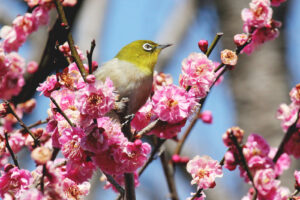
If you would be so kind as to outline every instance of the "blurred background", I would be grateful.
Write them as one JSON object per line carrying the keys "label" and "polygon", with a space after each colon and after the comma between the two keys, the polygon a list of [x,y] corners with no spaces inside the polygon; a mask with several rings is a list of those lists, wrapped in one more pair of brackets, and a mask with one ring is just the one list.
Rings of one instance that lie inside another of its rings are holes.
{"label": "blurred background", "polygon": [[[79,0],[76,7],[66,9],[74,36],[75,42],[83,52],[90,49],[91,40],[96,39],[96,46],[93,58],[100,64],[113,58],[120,48],[134,40],[143,39],[148,39],[161,43],[170,43],[175,44],[163,52],[160,57],[156,70],[172,74],[175,84],[178,84],[178,79],[181,69],[181,61],[192,52],[199,52],[197,42],[201,39],[205,39],[211,42],[217,32],[223,32],[224,35],[210,57],[213,61],[220,61],[220,50],[227,48],[234,49],[233,36],[238,33],[242,33],[242,21],[240,15],[242,9],[248,6],[250,0],[136,0]],[[182,155],[192,157],[196,155],[208,155],[217,160],[221,160],[226,150],[222,142],[221,135],[229,128],[236,125],[245,130],[246,136],[252,133],[258,133],[264,136],[270,145],[277,148],[283,136],[279,121],[275,117],[276,111],[280,103],[290,103],[288,95],[290,89],[300,81],[300,70],[299,66],[300,44],[299,34],[300,28],[300,0],[288,0],[274,11],[273,18],[283,22],[279,38],[263,45],[250,56],[241,55],[235,69],[226,74],[224,82],[214,88],[208,98],[203,110],[211,110],[213,114],[213,124],[209,125],[203,123],[199,120],[184,146]],[[17,103],[33,96],[37,99],[37,107],[32,115],[25,116],[25,120],[28,124],[47,117],[48,100],[34,91],[38,83],[44,80],[47,74],[55,72],[57,68],[67,67],[66,63],[46,64],[51,58],[47,57],[42,59],[43,53],[50,51],[45,45],[63,37],[63,33],[54,31],[57,14],[53,10],[49,26],[41,28],[38,32],[33,34],[20,50],[20,54],[28,61],[32,60],[40,62],[42,68],[33,76],[27,76],[28,81],[22,93],[14,99]],[[137,188],[137,199],[150,200],[160,200],[169,199],[167,185],[159,159],[155,160],[140,178],[141,186]],[[241,179],[237,170],[230,172],[224,169],[224,178],[217,180],[217,186],[212,190],[205,191],[208,200],[213,199],[241,199],[247,192],[248,187]],[[13,19],[19,14],[24,14],[28,9],[23,0],[0,0],[0,25],[10,25]],[[191,192],[195,192],[195,188],[190,186],[191,178],[184,172],[184,168],[177,168],[176,175],[176,182],[180,199],[188,198]],[[87,199],[115,199],[116,194],[109,190],[103,190],[103,183],[99,181],[101,173],[97,172],[92,180],[92,189]],[[281,183],[293,192],[293,169],[299,168],[293,158],[293,167],[284,173]],[[17,156],[22,159],[21,168],[34,169],[34,164],[30,160],[28,152],[24,151]],[[171,153],[175,143],[171,141],[164,146]]]}

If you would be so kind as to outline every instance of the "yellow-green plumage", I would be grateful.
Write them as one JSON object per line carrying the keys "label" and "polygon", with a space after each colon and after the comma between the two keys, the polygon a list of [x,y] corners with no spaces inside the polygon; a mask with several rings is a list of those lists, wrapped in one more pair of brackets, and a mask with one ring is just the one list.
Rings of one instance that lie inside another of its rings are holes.
{"label": "yellow-green plumage", "polygon": [[122,48],[116,56],[111,60],[107,62],[102,66],[97,69],[94,73],[97,80],[104,81],[108,77],[112,80],[117,91],[120,96],[119,99],[126,97],[129,99],[126,110],[126,114],[130,114],[134,113],[143,105],[144,105],[151,92],[152,85],[153,79],[153,74],[154,68],[158,58],[158,56],[162,49],[167,47],[171,45],[161,45],[157,44],[152,41],[148,40],[138,40],[129,44]]}

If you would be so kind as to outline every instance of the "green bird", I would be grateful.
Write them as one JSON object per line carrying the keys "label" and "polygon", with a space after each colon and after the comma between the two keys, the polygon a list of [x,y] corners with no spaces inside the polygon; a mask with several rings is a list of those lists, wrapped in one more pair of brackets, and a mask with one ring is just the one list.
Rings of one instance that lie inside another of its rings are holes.
{"label": "green bird", "polygon": [[97,80],[105,81],[108,76],[112,80],[117,91],[119,95],[119,100],[126,98],[128,99],[125,110],[126,110],[125,115],[133,114],[137,112],[139,108],[145,104],[151,92],[153,79],[153,75],[155,64],[157,63],[158,57],[162,49],[171,46],[171,44],[161,45],[149,40],[137,40],[123,47],[113,59],[107,62],[96,70],[94,74]]}

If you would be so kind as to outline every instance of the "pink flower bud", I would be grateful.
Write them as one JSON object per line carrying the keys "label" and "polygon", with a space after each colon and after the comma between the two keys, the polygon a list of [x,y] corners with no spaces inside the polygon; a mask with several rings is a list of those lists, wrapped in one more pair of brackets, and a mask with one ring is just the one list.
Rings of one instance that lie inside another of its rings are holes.
{"label": "pink flower bud", "polygon": [[86,76],[86,79],[87,83],[94,83],[96,79],[94,75],[90,74]]}
{"label": "pink flower bud", "polygon": [[208,48],[208,41],[206,40],[201,40],[198,42],[198,46],[200,50],[204,53],[206,53]]}
{"label": "pink flower bud", "polygon": [[35,73],[38,69],[38,63],[34,61],[30,61],[27,65],[27,72],[31,74]]}
{"label": "pink flower bud", "polygon": [[247,41],[248,39],[248,35],[243,33],[244,34],[236,34],[234,37],[234,42],[238,47],[244,45]]}
{"label": "pink flower bud", "polygon": [[231,127],[233,128],[229,128],[226,132],[227,133],[224,133],[222,137],[224,144],[228,147],[232,146],[233,144],[232,140],[231,140],[230,136],[231,132],[236,138],[239,144],[240,143],[241,143],[243,138],[244,132],[243,130],[238,127]]}
{"label": "pink flower bud", "polygon": [[235,66],[237,62],[238,58],[235,52],[234,52],[230,50],[226,49],[222,51],[221,54],[221,60],[223,64],[231,66]]}
{"label": "pink flower bud", "polygon": [[180,161],[180,156],[178,154],[174,154],[172,157],[172,162],[175,163],[179,163]]}
{"label": "pink flower bud", "polygon": [[199,116],[200,120],[201,118],[203,122],[206,123],[211,124],[213,120],[212,112],[210,111],[203,111]]}

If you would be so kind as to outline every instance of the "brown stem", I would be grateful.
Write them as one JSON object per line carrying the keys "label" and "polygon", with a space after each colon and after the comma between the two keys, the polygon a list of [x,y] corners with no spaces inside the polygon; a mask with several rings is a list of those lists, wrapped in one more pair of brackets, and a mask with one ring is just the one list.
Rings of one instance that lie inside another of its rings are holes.
{"label": "brown stem", "polygon": [[125,185],[125,200],[136,200],[135,191],[134,177],[133,173],[124,173]]}
{"label": "brown stem", "polygon": [[87,55],[89,70],[89,74],[92,74],[93,71],[92,66],[92,57],[94,49],[96,45],[95,40],[92,40],[90,50],[91,51],[87,51]]}
{"label": "brown stem", "polygon": [[200,189],[197,189],[199,190],[195,193],[191,199],[192,200],[193,200],[202,196],[202,194],[201,194],[203,190],[201,187]]}
{"label": "brown stem", "polygon": [[75,47],[73,38],[71,33],[69,29],[70,29],[63,7],[60,1],[61,0],[55,0],[55,3],[57,10],[58,13],[63,26],[65,27],[66,31],[68,31],[67,38],[68,43],[71,51],[72,56],[75,61],[80,72],[85,82],[86,80],[86,71],[81,60],[79,55]]}
{"label": "brown stem", "polygon": [[7,131],[5,130],[4,132],[6,144],[6,146],[12,158],[15,165],[16,166],[20,169],[18,162],[14,153],[9,144],[8,135]]}
{"label": "brown stem", "polygon": [[154,147],[153,151],[152,151],[150,156],[146,162],[143,166],[139,171],[138,173],[140,177],[144,171],[154,159],[156,154],[159,150],[162,145],[166,140],[159,140],[156,146]]}
{"label": "brown stem", "polygon": [[141,138],[146,134],[148,133],[156,127],[161,123],[162,123],[162,121],[158,119],[156,119],[156,120],[147,125],[147,126],[140,131],[138,133],[136,136],[136,138]]}
{"label": "brown stem", "polygon": [[179,198],[177,192],[174,178],[172,169],[168,162],[166,155],[166,154],[165,150],[160,156],[160,158],[163,168],[169,190],[171,199],[174,200],[179,200]]}
{"label": "brown stem", "polygon": [[122,198],[124,195],[125,191],[117,182],[112,176],[106,173],[104,173],[104,174],[109,182],[117,189],[121,196]]}
{"label": "brown stem", "polygon": [[43,165],[41,180],[39,181],[41,181],[40,184],[41,188],[41,192],[44,193],[44,178],[46,174],[47,169],[46,168],[46,164]]}
{"label": "brown stem", "polygon": [[[45,121],[38,120],[38,121],[28,126],[29,129],[33,128],[40,125],[44,124],[48,122],[47,120],[43,120]],[[21,132],[25,131],[25,129],[23,128],[18,131]]]}
{"label": "brown stem", "polygon": [[217,33],[213,41],[209,47],[206,53],[207,57],[209,57],[211,53],[220,39],[223,35],[223,34],[224,33],[221,32]]}
{"label": "brown stem", "polygon": [[297,193],[298,195],[300,191],[296,189],[291,195],[290,194],[289,200],[293,200],[294,198],[293,197],[297,195]]}
{"label": "brown stem", "polygon": [[281,142],[279,147],[273,159],[273,161],[275,164],[284,151],[284,147],[286,143],[287,143],[293,134],[298,130],[297,126],[297,122],[298,122],[300,110],[299,110],[297,114],[297,118],[295,122],[290,126],[285,135],[282,141]]}
{"label": "brown stem", "polygon": [[26,133],[27,131],[32,138],[33,138],[35,146],[40,146],[40,143],[38,139],[36,139],[34,135],[30,130],[25,124],[18,116],[14,111],[10,105],[11,104],[7,101],[4,102],[7,104],[7,105],[11,114],[16,118],[19,123],[26,131]]}
{"label": "brown stem", "polygon": [[56,107],[57,111],[64,117],[71,127],[76,127],[74,125],[71,121],[63,111],[53,97],[50,96],[50,99]]}
{"label": "brown stem", "polygon": [[54,161],[60,150],[59,148],[54,147],[53,150],[51,158],[51,161]]}
{"label": "brown stem", "polygon": [[243,151],[235,136],[232,131],[231,131],[229,135],[230,138],[233,142],[238,151],[242,166],[246,172],[248,177],[251,182],[253,187],[255,190],[254,199],[256,199],[257,191],[256,186],[255,188],[253,177],[251,173],[245,158],[243,152]]}

